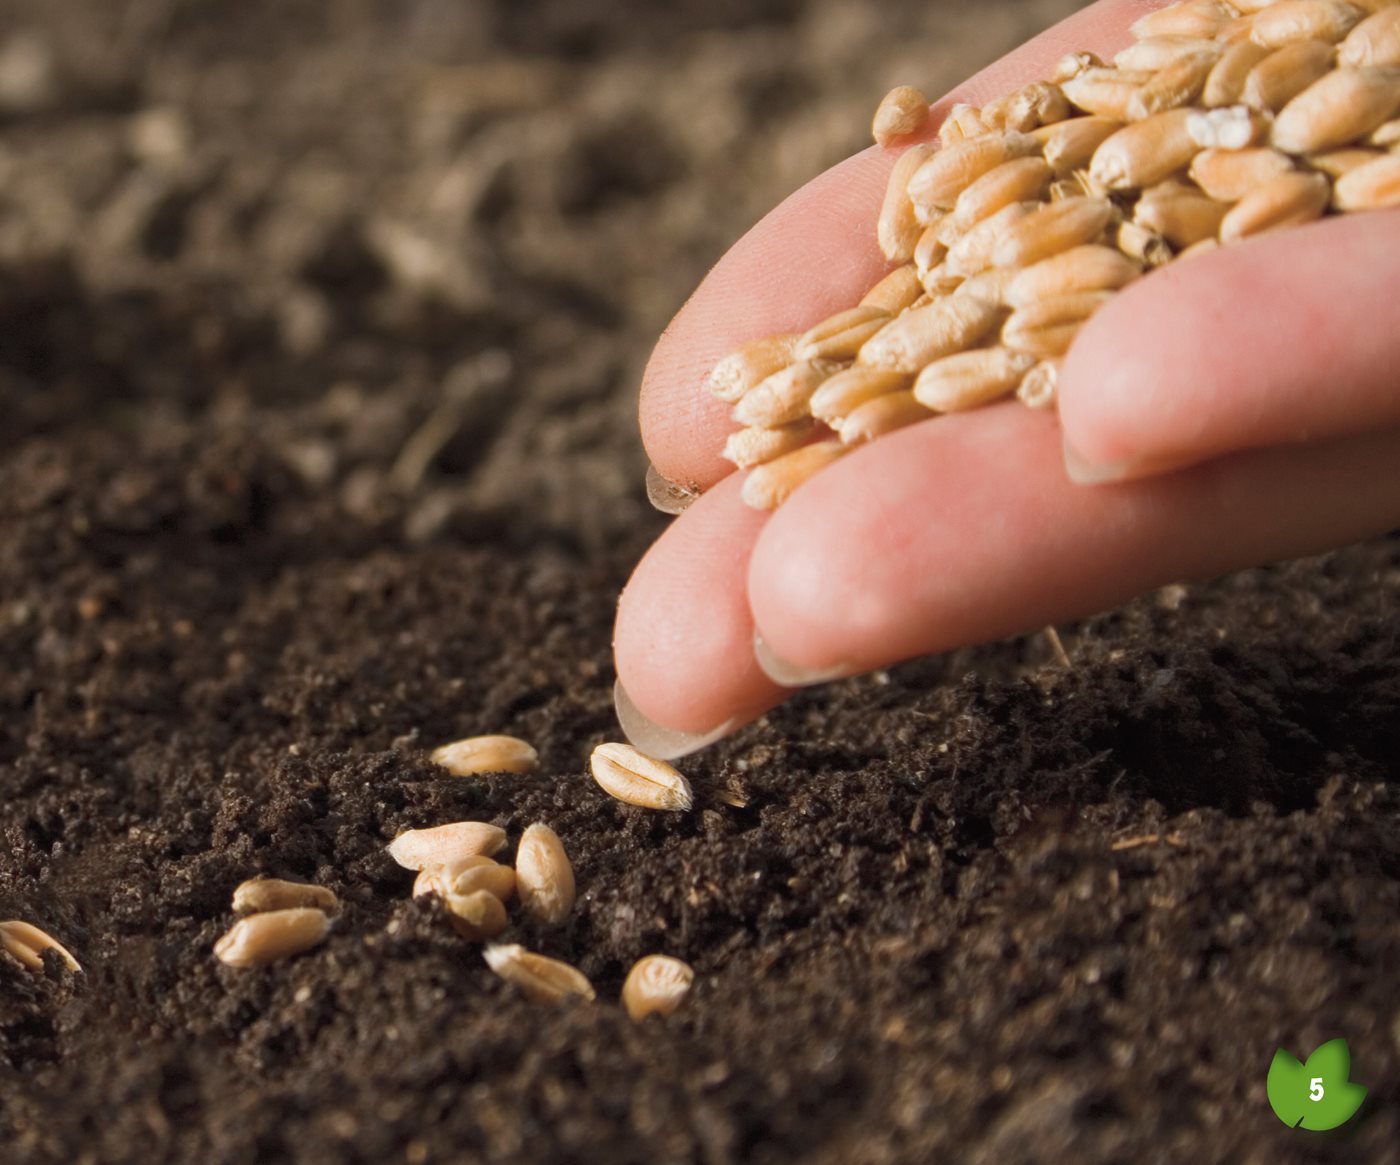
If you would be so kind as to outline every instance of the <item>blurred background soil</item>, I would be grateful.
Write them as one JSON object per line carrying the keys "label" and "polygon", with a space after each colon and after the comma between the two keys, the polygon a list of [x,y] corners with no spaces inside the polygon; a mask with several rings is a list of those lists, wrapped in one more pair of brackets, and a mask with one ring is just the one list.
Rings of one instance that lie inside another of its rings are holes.
{"label": "blurred background soil", "polygon": [[[634,393],[650,344],[710,263],[783,194],[862,145],[873,102],[898,81],[938,92],[1079,5],[831,0],[339,0],[2,0],[0,16],[0,917],[36,921],[75,951],[86,972],[32,974],[0,955],[0,1138],[5,1162],[725,1162],[1380,1161],[1400,1142],[1400,671],[1395,642],[1400,553],[1389,540],[1204,586],[1171,587],[1065,631],[1070,668],[1036,635],[811,692],[686,765],[700,801],[691,815],[649,815],[608,801],[585,775],[589,747],[613,737],[609,636],[616,590],[663,521],[645,503]],[[574,918],[554,932],[516,923],[509,936],[580,965],[600,988],[596,1006],[530,1007],[494,978],[381,848],[400,829],[464,817],[554,825],[573,855],[582,893]],[[311,954],[261,972],[223,969],[210,954],[236,883],[259,872],[324,882],[346,903],[331,940]],[[1300,1054],[1340,1034],[1371,1097],[1357,1120],[1330,1136],[1289,1131],[1268,1111],[1263,1082],[1276,1046]],[[612,1001],[632,960],[654,950],[685,957],[699,972],[693,996],[671,1021],[631,1024]],[[539,773],[469,782],[443,776],[425,757],[438,742],[495,730],[523,735],[541,749]]]}

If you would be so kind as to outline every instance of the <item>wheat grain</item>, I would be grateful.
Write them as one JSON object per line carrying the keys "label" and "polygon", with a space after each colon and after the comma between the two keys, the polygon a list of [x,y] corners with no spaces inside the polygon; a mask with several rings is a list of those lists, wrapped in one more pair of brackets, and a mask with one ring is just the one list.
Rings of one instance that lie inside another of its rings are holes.
{"label": "wheat grain", "polygon": [[1336,180],[1333,193],[1333,205],[1341,211],[1358,211],[1394,207],[1400,204],[1400,155],[1386,154],[1365,164],[1350,170]]}
{"label": "wheat grain", "polygon": [[1211,51],[1196,51],[1182,55],[1156,73],[1152,79],[1139,87],[1130,100],[1128,110],[1130,121],[1140,121],[1165,111],[1193,103],[1202,93],[1207,79],[1220,56],[1218,48]]}
{"label": "wheat grain", "polygon": [[1170,189],[1155,188],[1145,193],[1138,201],[1134,210],[1134,222],[1158,233],[1176,248],[1184,248],[1216,235],[1229,206],[1191,188],[1173,184]]}
{"label": "wheat grain", "polygon": [[913,396],[927,409],[947,413],[978,407],[1011,393],[1035,362],[1034,357],[999,346],[960,353],[932,362],[921,371],[914,385]]}
{"label": "wheat grain", "polygon": [[1117,249],[1096,244],[1086,244],[1063,252],[1016,272],[1005,292],[1005,301],[1014,308],[1021,308],[1046,299],[1083,292],[1116,290],[1141,275],[1142,267]]}
{"label": "wheat grain", "polygon": [[324,911],[312,908],[292,908],[253,914],[240,920],[215,943],[214,955],[226,965],[238,968],[260,967],[302,953],[323,941],[330,929],[330,920]]}
{"label": "wheat grain", "polygon": [[1073,293],[1041,300],[1014,311],[1002,328],[1000,341],[1008,348],[1034,356],[1038,359],[1063,355],[1080,328],[1094,312],[1112,297],[1111,291]]}
{"label": "wheat grain", "polygon": [[1243,100],[1248,77],[1254,68],[1269,55],[1270,50],[1246,40],[1230,46],[1217,61],[1208,76],[1202,94],[1202,104],[1210,108],[1215,108],[1233,105]]}
{"label": "wheat grain", "polygon": [[579,996],[590,1001],[595,998],[594,989],[582,973],[567,963],[531,952],[516,943],[486,946],[483,955],[489,967],[496,975],[517,987],[531,1001],[541,1003],[555,1003],[570,996]]}
{"label": "wheat grain", "polygon": [[801,360],[776,372],[747,392],[734,407],[731,416],[741,426],[776,427],[799,421],[808,415],[808,401],[823,381],[836,370],[836,365],[821,361]]}
{"label": "wheat grain", "polygon": [[255,913],[294,908],[315,908],[330,913],[338,909],[338,899],[333,892],[322,886],[265,877],[260,877],[240,883],[233,893],[232,907],[235,912]]}
{"label": "wheat grain", "polygon": [[1185,58],[1207,57],[1210,66],[1223,55],[1223,47],[1213,40],[1178,36],[1165,36],[1142,40],[1115,55],[1114,66],[1121,72],[1142,74],[1142,86],[1154,83],[1161,73],[1173,67]]}
{"label": "wheat grain", "polygon": [[872,120],[872,136],[881,147],[888,147],[900,138],[916,132],[927,122],[929,111],[929,101],[921,91],[911,86],[898,86],[888,92],[879,104]]}
{"label": "wheat grain", "polygon": [[1369,16],[1354,27],[1338,48],[1338,62],[1344,66],[1400,66],[1400,7],[1391,7]]}
{"label": "wheat grain", "polygon": [[473,776],[488,773],[504,773],[523,774],[531,771],[538,765],[538,756],[535,749],[526,741],[507,735],[483,735],[460,740],[437,748],[431,754],[431,761],[457,776]]}
{"label": "wheat grain", "polygon": [[516,865],[517,882],[522,906],[527,914],[546,925],[558,925],[573,911],[576,892],[574,872],[562,842],[554,831],[542,823],[530,825],[523,834],[517,850]]}
{"label": "wheat grain", "polygon": [[1350,147],[1308,155],[1306,161],[1308,166],[1334,179],[1334,180],[1355,169],[1385,155],[1385,151],[1359,147]]}
{"label": "wheat grain", "polygon": [[627,975],[621,993],[621,1002],[629,1017],[639,1021],[649,1014],[668,1016],[675,1012],[691,989],[694,978],[694,970],[683,961],[665,955],[648,955],[637,961]]}
{"label": "wheat grain", "polygon": [[802,485],[818,472],[838,459],[846,450],[838,439],[813,443],[762,465],[749,472],[741,490],[741,497],[745,504],[756,509],[774,509],[782,504]]}
{"label": "wheat grain", "polygon": [[[893,315],[905,310],[918,298],[922,291],[916,270],[911,265],[902,265],[885,276],[861,299],[860,306],[879,308]],[[794,349],[797,336],[792,338]]]}
{"label": "wheat grain", "polygon": [[794,333],[767,337],[748,342],[715,365],[706,382],[706,388],[712,395],[727,403],[735,403],[750,389],[792,362],[799,335]]}
{"label": "wheat grain", "polygon": [[1241,98],[1242,103],[1264,112],[1275,113],[1332,69],[1335,52],[1334,46],[1322,41],[1306,40],[1292,44],[1271,52],[1256,64],[1247,76]]}
{"label": "wheat grain", "polygon": [[416,871],[429,867],[446,867],[476,855],[492,856],[507,844],[505,832],[497,826],[485,822],[461,821],[428,828],[408,830],[398,835],[387,847],[390,856],[402,867]]}
{"label": "wheat grain", "polygon": [[1069,198],[1043,205],[1011,224],[997,241],[992,253],[992,263],[998,267],[1023,267],[1099,238],[1117,213],[1114,206],[1106,200],[1085,197]]}
{"label": "wheat grain", "polygon": [[750,427],[731,432],[720,455],[740,469],[748,469],[768,462],[800,447],[810,438],[814,428],[808,419],[804,419],[790,424],[773,428]]}
{"label": "wheat grain", "polygon": [[1225,203],[1234,202],[1271,178],[1294,169],[1294,162],[1288,155],[1268,147],[1258,147],[1239,150],[1206,149],[1192,160],[1189,172],[1191,178],[1209,197]]}
{"label": "wheat grain", "polygon": [[927,408],[919,402],[910,390],[877,397],[858,407],[839,423],[837,432],[844,446],[856,446],[928,418],[931,414]]}
{"label": "wheat grain", "polygon": [[1039,362],[1024,376],[1016,392],[1017,399],[1028,408],[1039,410],[1046,410],[1055,407],[1057,401],[1060,364],[1057,360],[1050,359]]}
{"label": "wheat grain", "polygon": [[1116,69],[1090,68],[1062,84],[1063,91],[1072,104],[1085,112],[1120,122],[1127,122],[1133,97],[1141,86],[1151,75],[1147,73],[1130,73]]}
{"label": "wheat grain", "polygon": [[1108,190],[1119,191],[1155,184],[1187,165],[1199,149],[1189,132],[1188,123],[1194,112],[1188,109],[1172,109],[1126,126],[1106,139],[1095,152],[1090,167],[1091,176]]}
{"label": "wheat grain", "polygon": [[913,203],[944,210],[951,210],[962,191],[984,174],[1007,161],[1036,154],[1040,144],[1031,135],[1012,132],[990,132],[948,146],[925,160],[907,181],[907,196]]}
{"label": "wheat grain", "polygon": [[1360,9],[1342,0],[1279,0],[1254,14],[1251,37],[1256,43],[1269,47],[1277,47],[1295,41],[1313,39],[1334,43],[1342,40],[1364,15]]}
{"label": "wheat grain", "polygon": [[[674,767],[664,761],[650,757],[629,745],[618,743],[606,743],[595,747],[591,757],[591,771],[596,782],[611,796],[626,803],[646,808],[679,811],[691,809],[693,796],[688,782]],[[761,469],[748,477],[751,482]]]}
{"label": "wheat grain", "polygon": [[1339,68],[1322,77],[1293,99],[1279,113],[1272,128],[1271,145],[1291,153],[1308,154],[1343,146],[1360,140],[1391,118],[1400,106],[1400,69],[1370,67],[1366,68]]}
{"label": "wheat grain", "polygon": [[0,921],[0,949],[31,971],[42,972],[44,967],[43,955],[52,950],[70,971],[78,973],[83,970],[73,955],[56,939],[35,925],[21,920]]}
{"label": "wheat grain", "polygon": [[1219,234],[1221,242],[1232,242],[1277,228],[1308,222],[1320,217],[1327,205],[1331,191],[1326,176],[1314,173],[1293,172],[1276,176],[1238,201],[1223,218]]}
{"label": "wheat grain", "polygon": [[1130,26],[1131,35],[1139,39],[1161,36],[1214,37],[1226,23],[1238,15],[1237,9],[1218,0],[1188,0],[1182,3],[1173,4],[1143,16]]}
{"label": "wheat grain", "polygon": [[1096,148],[1124,123],[1109,118],[1082,115],[1034,131],[1032,135],[1041,143],[1044,158],[1057,178],[1063,178],[1088,165]]}
{"label": "wheat grain", "polygon": [[863,343],[890,319],[892,313],[867,305],[860,305],[834,314],[811,328],[799,339],[795,354],[798,361],[843,361],[852,359]]}
{"label": "wheat grain", "polygon": [[921,227],[911,203],[912,192],[911,181],[925,163],[935,154],[937,147],[931,143],[922,143],[909,147],[897,160],[891,172],[877,223],[877,240],[886,258],[893,262],[906,262],[912,257],[913,249],[921,232]]}

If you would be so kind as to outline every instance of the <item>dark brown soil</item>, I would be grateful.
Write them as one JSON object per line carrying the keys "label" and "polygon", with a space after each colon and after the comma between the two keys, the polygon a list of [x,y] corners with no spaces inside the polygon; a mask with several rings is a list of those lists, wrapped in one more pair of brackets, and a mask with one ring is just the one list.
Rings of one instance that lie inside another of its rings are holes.
{"label": "dark brown soil", "polygon": [[[633,387],[652,338],[721,249],[790,187],[859,145],[872,99],[898,79],[942,86],[1076,6],[1066,0],[968,5],[830,0],[240,2],[6,0],[0,65],[0,917],[34,920],[74,949],[86,973],[33,975],[0,955],[0,1144],[7,1162],[889,1162],[1386,1161],[1400,1138],[1400,663],[1395,644],[1400,541],[1158,594],[1066,631],[1070,670],[1038,635],[810,693],[687,765],[701,804],[686,816],[648,814],[611,803],[585,775],[589,746],[613,735],[609,638],[615,592],[662,521],[644,505]],[[573,853],[583,896],[568,926],[511,936],[578,963],[599,986],[596,1006],[531,1007],[502,986],[382,850],[398,829],[463,817],[553,824]],[[258,871],[324,882],[347,904],[329,943],[264,972],[227,970],[210,956],[235,884]],[[1263,1082],[1276,1046],[1302,1054],[1341,1034],[1370,1096],[1360,1117],[1335,1135],[1286,1130],[1269,1111]],[[652,950],[683,956],[699,971],[694,995],[671,1021],[631,1024],[613,1002],[630,961]],[[465,783],[433,769],[427,747],[484,730],[535,741],[544,762],[536,775]]]}

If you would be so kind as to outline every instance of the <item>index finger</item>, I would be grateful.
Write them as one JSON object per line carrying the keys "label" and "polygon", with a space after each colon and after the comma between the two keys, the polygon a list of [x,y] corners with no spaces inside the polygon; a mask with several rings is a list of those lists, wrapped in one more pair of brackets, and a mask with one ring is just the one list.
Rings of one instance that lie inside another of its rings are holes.
{"label": "index finger", "polygon": [[[890,268],[875,241],[875,227],[884,188],[899,151],[871,147],[816,177],[784,201],[738,241],[710,272],[661,337],[644,372],[640,405],[642,437],[653,466],[666,478],[690,487],[707,488],[733,470],[719,455],[726,434],[734,428],[727,405],[704,392],[704,381],[716,362],[743,342],[761,336],[803,330],[836,311],[854,304]],[[1059,56],[1075,50],[1110,56],[1129,42],[1128,26],[1144,13],[1164,6],[1164,0],[1102,0],[1065,20],[983,70],[935,103],[922,137],[931,137],[954,102],[981,104],[1048,73]]]}

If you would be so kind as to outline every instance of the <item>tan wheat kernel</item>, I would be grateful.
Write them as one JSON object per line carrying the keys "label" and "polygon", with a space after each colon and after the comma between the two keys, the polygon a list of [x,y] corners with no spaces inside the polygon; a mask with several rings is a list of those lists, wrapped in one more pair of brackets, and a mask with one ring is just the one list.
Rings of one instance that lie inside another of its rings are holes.
{"label": "tan wheat kernel", "polygon": [[439,747],[430,754],[432,761],[457,776],[471,776],[498,772],[520,774],[531,772],[539,764],[536,750],[527,742],[509,735],[482,735],[461,740]]}
{"label": "tan wheat kernel", "polygon": [[928,418],[931,414],[915,397],[912,392],[897,392],[876,398],[858,407],[839,423],[838,432],[843,444],[854,447]]}
{"label": "tan wheat kernel", "polygon": [[595,747],[591,759],[591,768],[595,781],[610,795],[626,803],[646,808],[678,811],[691,809],[693,796],[688,782],[674,767],[661,760],[650,757],[629,745],[620,743],[606,743]]}
{"label": "tan wheat kernel", "polygon": [[43,953],[52,949],[71,972],[81,972],[82,968],[72,954],[51,935],[30,923],[18,920],[0,922],[0,949],[18,961],[28,970],[38,972],[43,971]]}
{"label": "tan wheat kernel", "polygon": [[735,431],[729,435],[721,455],[741,469],[748,469],[772,460],[802,446],[811,435],[814,426],[808,421],[804,420],[773,428],[751,427]]}
{"label": "tan wheat kernel", "polygon": [[1332,204],[1340,210],[1353,211],[1386,208],[1400,205],[1400,154],[1385,154],[1374,160],[1349,171],[1336,180]]}
{"label": "tan wheat kernel", "polygon": [[1270,47],[1277,47],[1290,42],[1307,39],[1315,39],[1334,43],[1343,39],[1362,17],[1361,10],[1342,0],[1279,0],[1255,13],[1250,36],[1257,43]]}
{"label": "tan wheat kernel", "polygon": [[239,968],[260,967],[307,951],[324,940],[330,929],[330,919],[324,911],[312,908],[292,908],[253,914],[240,920],[218,940],[214,947],[214,955],[226,965]]}
{"label": "tan wheat kernel", "polygon": [[788,334],[757,339],[744,344],[734,352],[719,361],[709,375],[706,386],[710,394],[727,403],[735,403],[750,389],[788,365],[793,359],[798,334]]}
{"label": "tan wheat kernel", "polygon": [[669,1016],[675,1012],[691,989],[694,978],[694,970],[681,960],[666,955],[648,955],[637,961],[626,976],[621,994],[621,1001],[630,1018],[638,1021],[651,1014]]}
{"label": "tan wheat kernel", "polygon": [[332,891],[322,886],[264,877],[259,877],[241,883],[234,891],[232,905],[234,911],[254,913],[296,908],[315,908],[329,913],[338,909],[338,899]]}
{"label": "tan wheat kernel", "polygon": [[450,893],[441,897],[452,926],[462,937],[472,942],[488,941],[502,933],[508,925],[508,918],[504,904],[495,895],[485,890],[477,890],[462,894]]}
{"label": "tan wheat kernel", "polygon": [[518,944],[488,945],[482,954],[492,971],[521,990],[524,995],[533,1002],[554,1003],[571,995],[580,996],[591,1001],[595,996],[594,989],[583,974],[569,964],[528,951]]}
{"label": "tan wheat kernel", "polygon": [[475,855],[446,867],[431,867],[420,871],[414,883],[412,897],[434,894],[444,898],[452,894],[465,895],[481,891],[488,892],[505,903],[516,893],[516,871],[483,855]]}
{"label": "tan wheat kernel", "polygon": [[1247,76],[1241,99],[1244,104],[1262,111],[1276,113],[1333,67],[1334,49],[1329,43],[1306,39],[1273,51],[1257,63]]}
{"label": "tan wheat kernel", "polygon": [[880,102],[872,121],[872,136],[880,146],[887,147],[899,138],[916,132],[927,122],[929,111],[928,98],[919,89],[909,86],[898,86],[888,92]]}
{"label": "tan wheat kernel", "polygon": [[1306,154],[1331,149],[1360,140],[1392,117],[1400,106],[1400,68],[1339,68],[1325,75],[1289,102],[1277,116],[1272,129],[1271,144],[1289,153]]}
{"label": "tan wheat kernel", "polygon": [[421,870],[427,867],[447,867],[477,855],[492,856],[506,845],[506,833],[497,826],[482,822],[462,821],[429,828],[409,830],[399,835],[387,847],[389,854],[399,865],[412,870]]}
{"label": "tan wheat kernel", "polygon": [[746,505],[758,509],[774,509],[781,505],[802,485],[817,473],[843,455],[846,449],[838,440],[828,440],[809,444],[757,467],[750,471],[741,488],[741,498]]}
{"label": "tan wheat kernel", "polygon": [[1323,175],[1298,172],[1279,175],[1253,191],[1235,204],[1222,220],[1219,237],[1222,242],[1232,242],[1270,230],[1311,221],[1321,216],[1327,205],[1331,193],[1329,183]]}
{"label": "tan wheat kernel", "polygon": [[530,916],[548,925],[556,925],[564,920],[574,908],[576,890],[573,869],[562,842],[556,833],[545,824],[537,823],[528,827],[522,837],[517,850],[516,865],[517,882],[522,906]]}
{"label": "tan wheat kernel", "polygon": [[927,408],[942,413],[960,411],[981,406],[1012,392],[1035,363],[1034,357],[1002,347],[990,347],[956,354],[931,363],[921,371],[914,385],[914,397]]}
{"label": "tan wheat kernel", "polygon": [[1338,49],[1338,62],[1345,66],[1400,65],[1400,6],[1385,9],[1369,16],[1352,29]]}
{"label": "tan wheat kernel", "polygon": [[1187,0],[1152,12],[1138,19],[1130,28],[1132,35],[1139,39],[1158,36],[1214,37],[1224,25],[1238,15],[1237,9],[1218,0]]}

